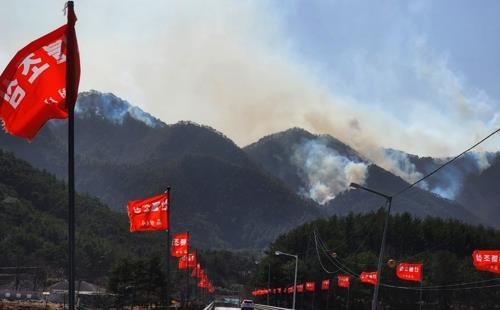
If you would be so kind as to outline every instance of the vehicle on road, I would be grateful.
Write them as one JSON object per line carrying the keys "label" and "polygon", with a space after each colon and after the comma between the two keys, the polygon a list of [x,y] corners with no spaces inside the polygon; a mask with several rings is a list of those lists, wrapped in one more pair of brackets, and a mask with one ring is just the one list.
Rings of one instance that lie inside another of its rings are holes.
{"label": "vehicle on road", "polygon": [[240,299],[237,297],[223,296],[219,296],[215,298],[214,306],[215,310],[232,310],[239,309],[240,303]]}
{"label": "vehicle on road", "polygon": [[254,308],[254,302],[251,300],[246,300],[248,299],[244,300],[243,300],[241,304],[241,310],[248,310],[252,309],[253,310]]}

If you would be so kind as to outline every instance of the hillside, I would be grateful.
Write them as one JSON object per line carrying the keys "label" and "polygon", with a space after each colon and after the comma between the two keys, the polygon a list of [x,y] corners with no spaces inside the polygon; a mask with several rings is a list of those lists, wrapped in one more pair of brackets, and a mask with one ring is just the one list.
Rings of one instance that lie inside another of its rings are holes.
{"label": "hillside", "polygon": [[[17,159],[11,154],[0,151],[0,232],[0,266],[42,266],[42,271],[52,276],[63,277],[66,264],[67,228],[66,222],[67,212],[67,186],[50,174],[36,170],[24,161]],[[128,221],[125,214],[117,214],[94,198],[87,195],[76,195],[77,241],[77,273],[85,279],[97,281],[105,276],[112,265],[119,259],[126,257],[133,257],[140,253],[160,254],[163,250],[154,246],[166,241],[165,234],[130,234],[128,230]]]}
{"label": "hillside", "polygon": [[[195,244],[206,248],[261,248],[278,235],[306,221],[323,216],[323,212],[313,203],[297,195],[277,179],[266,174],[248,158],[246,154],[224,135],[210,128],[187,122],[167,125],[143,112],[139,112],[128,103],[112,95],[93,91],[79,96],[76,124],[76,174],[77,190],[97,197],[114,209],[123,212],[127,201],[164,191],[167,186],[172,186],[172,208],[173,230],[191,230]],[[31,144],[0,133],[0,145],[2,149],[10,151],[41,169],[46,169],[62,179],[66,178],[66,123],[58,121],[50,123]]]}
{"label": "hillside", "polygon": [[[323,205],[324,210],[330,214],[345,215],[351,212],[356,213],[363,213],[376,210],[385,202],[379,197],[361,191],[349,190],[349,182],[355,182],[360,183],[384,193],[392,194],[409,184],[400,177],[376,165],[339,140],[327,135],[314,135],[304,130],[295,128],[286,131],[270,135],[244,148],[250,158],[270,174],[282,180],[289,188],[315,200]],[[393,211],[397,213],[407,212],[422,218],[429,216],[458,219],[470,223],[477,223],[481,222],[475,214],[458,203],[420,188],[415,188],[393,201]],[[352,173],[350,167],[357,167],[362,173]],[[316,193],[323,190],[326,194],[321,196]]]}
{"label": "hillside", "polygon": [[[0,230],[0,267],[20,267],[19,288],[23,290],[43,289],[57,281],[64,279],[67,260],[67,189],[66,185],[47,172],[39,171],[24,161],[16,158],[11,154],[0,150]],[[150,264],[164,283],[165,279],[166,232],[138,233],[130,233],[127,215],[112,210],[95,198],[87,195],[76,194],[76,278],[98,284],[104,287],[111,285],[116,281],[117,271],[123,266],[127,266],[125,278],[130,279],[131,267],[137,267],[138,278],[133,279],[134,283],[143,279],[148,282],[147,275],[140,268]],[[247,272],[254,271],[255,265],[251,256],[244,253],[240,254],[223,251],[208,250],[198,252],[200,261],[216,285],[224,287],[244,283]],[[177,260],[172,257],[171,262],[173,293],[176,297],[184,287],[184,272],[177,272]],[[15,289],[15,275],[8,276],[3,268],[0,280],[0,288]],[[238,270],[231,269],[220,261],[238,265]],[[24,267],[37,268],[28,270]]]}
{"label": "hillside", "polygon": [[465,178],[463,183],[464,185],[457,199],[460,202],[464,205],[468,205],[475,209],[481,218],[487,221],[492,225],[499,227],[500,225],[500,194],[498,181],[500,174],[500,154],[498,154],[492,161],[491,165],[482,172],[469,175]]}
{"label": "hillside", "polygon": [[[303,225],[278,238],[269,247],[256,276],[248,285],[249,289],[267,287],[268,265],[271,265],[271,287],[288,287],[293,283],[294,267],[294,259],[274,255],[276,250],[299,255],[298,284],[313,280],[317,287],[315,295],[308,293],[298,295],[298,309],[311,309],[313,297],[316,308],[325,308],[326,294],[318,289],[321,279],[332,279],[330,297],[330,307],[337,309],[345,307],[347,290],[337,287],[336,275],[351,275],[350,301],[352,309],[365,309],[371,302],[373,286],[361,283],[357,278],[362,271],[375,271],[382,232],[384,213],[377,212],[363,215],[352,215],[319,220]],[[402,214],[390,217],[384,262],[392,259],[398,262],[419,262],[423,264],[423,287],[474,282],[468,285],[437,288],[423,291],[424,309],[438,304],[441,309],[471,308],[478,309],[494,309],[500,299],[497,274],[478,270],[473,267],[471,253],[477,249],[496,249],[500,241],[500,231],[477,226],[467,225],[454,220],[445,220],[436,218],[416,219],[407,214]],[[384,263],[382,269],[382,278],[379,296],[382,303],[392,309],[414,309],[419,297],[418,283],[406,281],[396,278],[394,270]],[[279,301],[281,306],[285,306],[285,295],[272,298],[273,302]],[[480,289],[466,289],[482,285],[487,287]],[[258,301],[264,301],[267,296],[263,295]],[[291,301],[290,294],[288,295],[288,307]]]}

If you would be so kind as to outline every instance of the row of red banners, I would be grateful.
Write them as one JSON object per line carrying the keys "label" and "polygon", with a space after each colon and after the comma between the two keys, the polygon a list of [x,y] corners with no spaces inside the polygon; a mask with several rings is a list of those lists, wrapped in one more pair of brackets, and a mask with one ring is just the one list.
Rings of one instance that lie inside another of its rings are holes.
{"label": "row of red banners", "polygon": [[[500,250],[477,250],[473,252],[473,265],[479,270],[487,271],[495,273],[500,273]],[[422,282],[422,263],[399,263],[396,268],[396,276],[400,279],[410,281]],[[286,288],[258,289],[253,291],[252,295],[257,296],[261,295],[274,294],[293,293],[293,286]],[[359,282],[375,285],[377,284],[378,278],[377,272],[362,272],[359,277]],[[316,288],[316,283],[311,281],[304,284],[297,284],[297,293],[310,292],[314,292]],[[339,287],[346,288],[350,288],[350,276],[340,275],[337,278],[337,283]],[[320,290],[330,290],[330,279],[326,279],[321,282]]]}
{"label": "row of red banners", "polygon": [[[401,280],[415,281],[420,282],[422,279],[422,264],[418,263],[399,263],[396,269],[396,274]],[[260,289],[252,291],[252,295],[257,296],[261,295],[274,294],[293,293],[293,286],[286,288]],[[359,278],[359,282],[376,285],[378,279],[377,272],[362,272]],[[297,284],[297,293],[310,292],[314,292],[316,289],[316,284],[314,281],[310,281],[303,284]],[[350,288],[350,281],[351,277],[347,275],[339,275],[337,278],[337,286],[343,288]],[[330,290],[331,279],[326,279],[321,282],[320,290]]]}
{"label": "row of red banners", "polygon": [[196,251],[189,253],[189,234],[188,232],[176,234],[172,239],[171,250],[171,255],[178,258],[178,270],[187,270],[192,269],[191,276],[198,279],[197,287],[208,289],[207,290],[211,293],[215,292],[215,288],[198,261]]}
{"label": "row of red banners", "polygon": [[[129,201],[127,207],[128,214],[130,222],[130,232],[151,231],[164,231],[170,229],[169,216],[169,193],[167,192],[162,194],[144,199]],[[193,269],[191,276],[198,279],[197,287],[206,289],[212,293],[216,290],[198,261],[196,252],[189,253],[189,232],[175,234],[173,237],[170,250],[170,256],[178,258],[178,269],[182,270]]]}

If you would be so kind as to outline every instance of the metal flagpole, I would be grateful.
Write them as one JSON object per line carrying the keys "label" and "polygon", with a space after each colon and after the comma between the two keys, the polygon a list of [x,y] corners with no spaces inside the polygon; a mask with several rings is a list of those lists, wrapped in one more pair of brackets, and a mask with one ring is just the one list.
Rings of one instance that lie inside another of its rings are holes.
{"label": "metal flagpole", "polygon": [[74,107],[76,103],[77,96],[75,70],[75,32],[74,27],[76,20],[73,1],[67,1],[67,27],[66,40],[67,47],[66,54],[66,98],[65,98],[69,121],[68,124],[68,210],[68,306],[69,310],[75,309],[75,180],[74,175],[75,171],[74,154]]}
{"label": "metal flagpole", "polygon": [[187,231],[187,241],[188,239],[187,246],[186,265],[186,290],[185,295],[184,310],[187,310],[188,308],[189,289],[189,260],[190,244],[189,231]]}
{"label": "metal flagpole", "polygon": [[348,310],[349,308],[350,291],[350,285],[347,289],[347,298],[346,309]]}
{"label": "metal flagpole", "polygon": [[327,293],[326,309],[328,310],[329,308],[330,291],[330,288],[328,288]]}
{"label": "metal flagpole", "polygon": [[423,292],[422,288],[423,284],[423,279],[421,279],[420,282],[420,293],[419,300],[420,298],[419,303],[419,309],[421,310],[423,305],[423,301],[422,296],[423,298]]}
{"label": "metal flagpole", "polygon": [[171,244],[171,233],[170,235],[171,227],[171,220],[170,222],[171,216],[171,187],[167,187],[166,194],[167,192],[168,201],[167,208],[168,206],[167,213],[168,228],[167,233],[167,258],[166,262],[167,266],[167,276],[166,283],[167,281],[166,292],[166,300],[167,308],[169,307],[170,303],[170,260],[171,252],[170,254]]}

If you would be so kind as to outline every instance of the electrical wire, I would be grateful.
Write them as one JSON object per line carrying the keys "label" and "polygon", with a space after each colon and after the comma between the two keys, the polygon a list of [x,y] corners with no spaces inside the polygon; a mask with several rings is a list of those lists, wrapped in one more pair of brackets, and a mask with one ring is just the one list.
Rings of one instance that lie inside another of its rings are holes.
{"label": "electrical wire", "polygon": [[[401,286],[393,285],[385,283],[380,283],[381,286],[389,288],[412,290],[436,291],[443,290],[467,290],[485,288],[490,288],[500,286],[500,284],[489,285],[483,286],[474,286],[470,287],[469,285],[492,282],[495,281],[500,281],[500,277],[496,278],[469,282],[464,282],[449,284],[441,285],[421,286],[417,287]],[[325,249],[321,244],[322,241],[320,235],[319,237],[319,232],[315,231],[316,251],[317,249],[318,258],[321,266],[326,273],[331,274],[340,271],[340,270],[346,273],[355,278],[359,279],[360,275],[356,273],[346,266],[339,261],[335,262],[331,259],[333,259],[325,250]],[[322,248],[323,252],[328,258],[333,265],[339,269],[335,271],[329,271],[324,265],[320,258],[319,250],[318,245]]]}
{"label": "electrical wire", "polygon": [[321,259],[318,247],[318,242],[316,234],[316,231],[314,231],[315,239],[315,246],[318,259],[320,265],[324,271],[324,272],[328,274],[332,274],[336,273],[341,270],[340,266],[337,270],[333,271],[328,270],[324,265]]}
{"label": "electrical wire", "polygon": [[396,197],[400,195],[416,185],[436,173],[440,170],[453,162],[462,156],[466,153],[473,149],[497,133],[500,132],[500,128],[498,128],[487,136],[475,144],[456,156],[446,162],[434,170],[413,183],[405,187],[393,195],[392,194],[392,198]]}
{"label": "electrical wire", "polygon": [[465,290],[480,289],[496,287],[500,287],[500,284],[487,285],[481,286],[464,287],[452,288],[434,288],[418,287],[414,287],[398,286],[386,284],[381,283],[380,285],[384,287],[397,289],[410,290],[421,291],[419,290],[426,291],[452,291]]}

